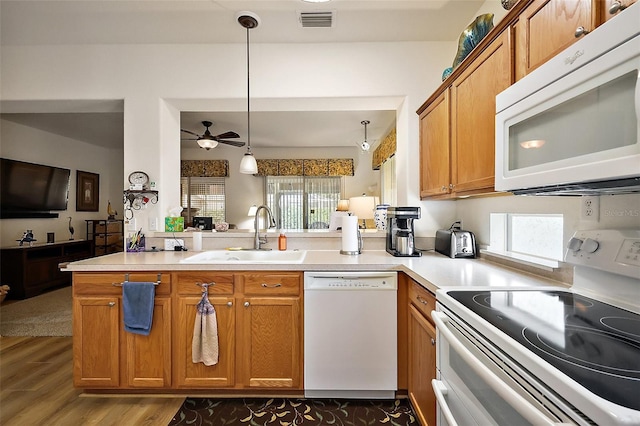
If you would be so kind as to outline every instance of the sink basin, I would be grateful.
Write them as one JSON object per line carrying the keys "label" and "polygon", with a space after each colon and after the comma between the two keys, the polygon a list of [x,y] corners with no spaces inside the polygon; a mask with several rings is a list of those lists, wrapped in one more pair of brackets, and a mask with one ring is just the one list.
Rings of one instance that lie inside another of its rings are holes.
{"label": "sink basin", "polygon": [[223,263],[242,263],[246,264],[253,263],[302,263],[307,252],[303,250],[286,251],[264,250],[211,250],[194,255],[180,261],[180,263],[206,264]]}

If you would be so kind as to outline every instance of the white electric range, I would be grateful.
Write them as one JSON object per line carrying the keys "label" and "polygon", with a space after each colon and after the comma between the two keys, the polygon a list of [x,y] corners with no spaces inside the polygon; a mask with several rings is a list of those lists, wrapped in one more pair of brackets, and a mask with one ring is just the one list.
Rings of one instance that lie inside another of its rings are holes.
{"label": "white electric range", "polygon": [[577,232],[569,242],[565,261],[574,265],[574,284],[568,291],[555,288],[533,289],[509,289],[437,290],[438,307],[433,316],[438,332],[438,378],[432,382],[438,399],[438,425],[473,424],[523,425],[528,424],[640,425],[640,230],[595,230]]}

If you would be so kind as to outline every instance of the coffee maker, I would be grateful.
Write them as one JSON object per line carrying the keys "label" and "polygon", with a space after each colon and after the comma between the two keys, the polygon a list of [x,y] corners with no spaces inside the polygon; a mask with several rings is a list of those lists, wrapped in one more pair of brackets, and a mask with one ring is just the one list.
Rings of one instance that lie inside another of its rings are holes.
{"label": "coffee maker", "polygon": [[421,252],[415,249],[414,242],[414,228],[413,221],[420,218],[421,214],[420,207],[389,207],[387,210],[387,234],[386,251],[396,257],[417,257],[421,256]]}

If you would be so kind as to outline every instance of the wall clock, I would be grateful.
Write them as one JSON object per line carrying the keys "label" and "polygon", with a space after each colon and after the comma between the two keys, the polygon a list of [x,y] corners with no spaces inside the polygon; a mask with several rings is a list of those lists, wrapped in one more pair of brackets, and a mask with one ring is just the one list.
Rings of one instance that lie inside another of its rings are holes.
{"label": "wall clock", "polygon": [[129,175],[128,179],[131,185],[142,186],[142,188],[146,188],[148,185],[149,181],[149,177],[145,172],[141,171],[134,171]]}

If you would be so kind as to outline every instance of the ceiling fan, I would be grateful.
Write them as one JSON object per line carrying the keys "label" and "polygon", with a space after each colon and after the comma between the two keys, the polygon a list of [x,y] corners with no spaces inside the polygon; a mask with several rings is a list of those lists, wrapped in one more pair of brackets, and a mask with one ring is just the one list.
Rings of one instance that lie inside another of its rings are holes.
{"label": "ceiling fan", "polygon": [[202,123],[206,128],[205,132],[201,135],[191,131],[183,129],[181,131],[197,137],[190,139],[181,139],[184,140],[195,140],[201,148],[208,150],[216,147],[220,143],[231,145],[237,147],[241,147],[245,145],[245,142],[225,140],[231,138],[237,138],[241,137],[237,133],[230,131],[213,136],[208,128],[214,124],[210,121],[202,121]]}

